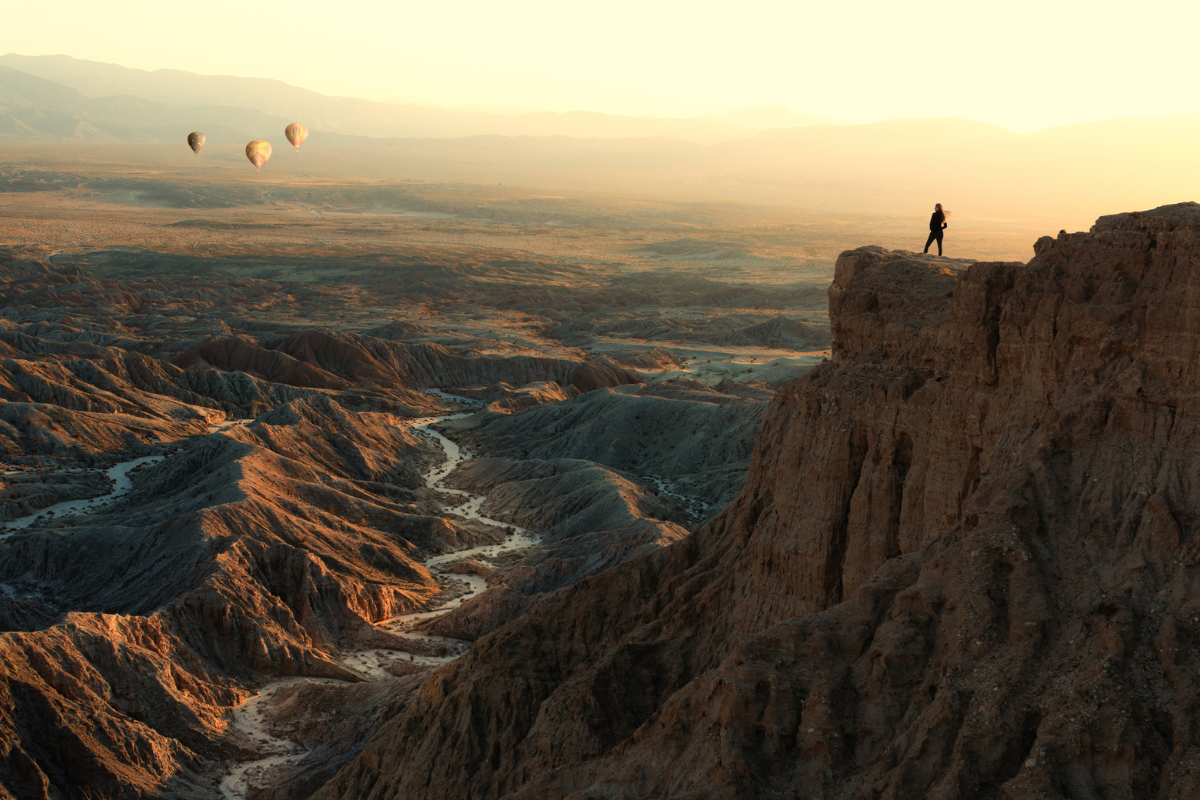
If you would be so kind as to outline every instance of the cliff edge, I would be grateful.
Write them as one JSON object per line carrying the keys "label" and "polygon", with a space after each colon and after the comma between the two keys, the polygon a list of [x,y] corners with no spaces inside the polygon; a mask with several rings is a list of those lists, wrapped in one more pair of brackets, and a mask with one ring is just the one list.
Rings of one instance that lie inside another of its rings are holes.
{"label": "cliff edge", "polygon": [[1039,239],[1030,263],[964,263],[866,247],[842,254],[830,295],[834,358],[781,390],[765,413],[745,490],[716,520],[678,544],[597,575],[477,642],[468,655],[433,675],[411,708],[385,725],[357,758],[317,795],[323,798],[932,798],[1178,798],[1198,796],[1197,692],[1200,687],[1200,539],[1200,205],[1190,203],[1101,218],[1089,232]]}

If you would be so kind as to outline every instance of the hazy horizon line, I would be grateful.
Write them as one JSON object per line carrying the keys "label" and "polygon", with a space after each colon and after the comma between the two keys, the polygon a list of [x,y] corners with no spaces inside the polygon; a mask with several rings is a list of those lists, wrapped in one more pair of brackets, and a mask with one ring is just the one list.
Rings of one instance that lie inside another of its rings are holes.
{"label": "hazy horizon line", "polygon": [[[1127,120],[1160,119],[1191,117],[1198,114],[1155,114],[1089,118],[1025,129],[983,119],[957,115],[935,116],[919,115],[915,116],[845,119],[811,110],[797,111],[782,103],[774,103],[739,106],[720,112],[711,112],[686,116],[629,113],[585,107],[536,107],[466,98],[432,98],[393,96],[384,98],[348,93],[327,93],[275,77],[199,72],[173,67],[145,69],[119,63],[80,58],[66,53],[25,54],[11,51],[0,57],[15,56],[19,58],[64,58],[83,63],[114,67],[147,74],[170,72],[207,78],[224,78],[273,82],[328,98],[348,99],[394,106],[410,106],[450,112],[484,114],[497,116],[518,117],[534,114],[562,114],[583,113],[630,119],[695,121],[724,121],[723,118],[740,112],[778,109],[797,116],[825,118],[829,123],[811,123],[807,126],[865,126],[897,121],[958,120],[988,125],[1019,135],[1024,135],[1079,125]],[[806,127],[781,125],[760,130],[783,129],[790,127]],[[749,129],[756,127],[726,123]],[[99,97],[114,97],[122,95],[99,95]]]}

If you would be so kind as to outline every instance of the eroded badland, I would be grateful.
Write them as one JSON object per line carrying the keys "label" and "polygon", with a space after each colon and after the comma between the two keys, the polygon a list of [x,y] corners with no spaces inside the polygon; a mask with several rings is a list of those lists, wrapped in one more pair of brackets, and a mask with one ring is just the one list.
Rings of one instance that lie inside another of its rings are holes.
{"label": "eroded badland", "polygon": [[601,797],[743,798],[1191,797],[1195,790],[1198,607],[1195,600],[1197,271],[1200,267],[1200,206],[1103,218],[1090,232],[1041,239],[1020,224],[963,225],[954,248],[976,261],[917,256],[911,219],[807,211],[618,187],[606,192],[375,176],[364,152],[336,163],[279,152],[279,173],[234,177],[231,154],[180,164],[165,147],[20,145],[0,156],[0,758],[0,797],[492,798]]}
{"label": "eroded badland", "polygon": [[824,359],[830,343],[824,294],[837,241],[776,214],[766,228],[757,212],[605,197],[578,199],[494,186],[310,178],[233,180],[201,161],[147,169],[132,148],[95,149],[72,163],[30,146],[4,168],[3,370],[3,528],[0,532],[4,669],[4,790],[16,797],[159,794],[300,797],[320,788],[384,721],[401,712],[432,669],[457,656],[474,641],[588,576],[682,538],[732,498],[743,482],[755,431],[774,388]]}

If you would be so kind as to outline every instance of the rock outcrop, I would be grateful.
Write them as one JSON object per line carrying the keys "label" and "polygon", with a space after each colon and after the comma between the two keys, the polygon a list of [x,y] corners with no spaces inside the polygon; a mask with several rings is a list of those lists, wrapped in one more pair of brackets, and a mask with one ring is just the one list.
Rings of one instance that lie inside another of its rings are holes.
{"label": "rock outcrop", "polygon": [[475,643],[467,655],[433,675],[409,710],[384,725],[359,756],[316,795],[320,798],[913,798],[1186,798],[1199,794],[1200,600],[1196,595],[1200,480],[1200,205],[1186,204],[1099,219],[1090,232],[1040,239],[1030,263],[970,263],[867,248],[843,254],[830,295],[834,358],[781,389],[765,413],[744,490],[718,518],[679,543],[595,575]]}
{"label": "rock outcrop", "polygon": [[593,391],[556,404],[532,407],[517,415],[494,414],[453,422],[447,426],[481,452],[521,460],[579,459],[588,461],[635,476],[653,475],[670,482],[677,492],[701,499],[715,511],[734,497],[744,481],[755,435],[766,403],[734,394],[722,394],[693,381],[674,381],[645,387]]}
{"label": "rock outcrop", "polygon": [[206,342],[177,356],[174,363],[187,370],[211,368],[240,371],[269,381],[302,388],[345,389],[355,385],[384,388],[393,393],[416,389],[487,385],[501,382],[520,385],[549,380],[585,392],[604,387],[636,383],[640,380],[619,364],[604,358],[587,361],[574,361],[526,356],[507,357],[459,355],[438,344],[415,344],[322,330],[309,330],[287,336],[262,336],[260,340],[245,336]]}
{"label": "rock outcrop", "polygon": [[458,387],[453,390],[453,394],[474,399],[487,404],[488,410],[510,414],[538,405],[553,404],[577,395],[581,392],[573,385],[563,386],[552,381],[541,381],[518,387],[503,382],[485,387]]}

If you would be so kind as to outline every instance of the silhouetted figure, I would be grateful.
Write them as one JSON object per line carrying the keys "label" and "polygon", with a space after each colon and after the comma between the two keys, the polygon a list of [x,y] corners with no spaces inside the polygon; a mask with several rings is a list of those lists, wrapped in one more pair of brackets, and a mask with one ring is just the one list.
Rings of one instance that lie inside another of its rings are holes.
{"label": "silhouetted figure", "polygon": [[925,244],[923,252],[927,254],[931,244],[936,240],[938,247],[938,255],[941,256],[943,247],[943,231],[948,225],[946,218],[949,212],[944,211],[941,203],[937,203],[929,223],[930,234]]}

